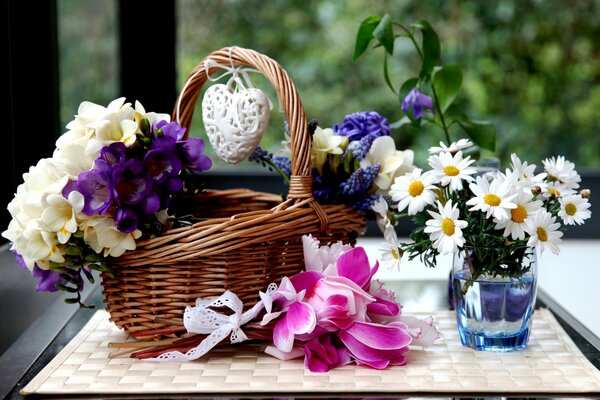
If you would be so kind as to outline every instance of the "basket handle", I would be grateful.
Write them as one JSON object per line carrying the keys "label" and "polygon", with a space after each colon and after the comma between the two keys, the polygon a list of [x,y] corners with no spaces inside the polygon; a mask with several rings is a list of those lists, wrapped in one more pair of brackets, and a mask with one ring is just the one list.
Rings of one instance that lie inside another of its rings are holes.
{"label": "basket handle", "polygon": [[[306,117],[302,103],[295,87],[287,72],[274,60],[254,50],[236,47],[225,47],[210,54],[201,61],[190,74],[176,102],[173,112],[173,118],[186,128],[186,136],[189,131],[195,106],[203,85],[208,79],[205,62],[209,59],[221,65],[247,66],[256,68],[268,79],[275,89],[280,99],[288,121],[291,139],[291,173],[288,199],[308,200],[321,222],[321,229],[327,232],[329,223],[325,214],[322,209],[314,199],[312,187],[313,182],[311,160],[311,137],[308,130]],[[212,63],[208,67],[209,76],[217,71],[219,67]]]}

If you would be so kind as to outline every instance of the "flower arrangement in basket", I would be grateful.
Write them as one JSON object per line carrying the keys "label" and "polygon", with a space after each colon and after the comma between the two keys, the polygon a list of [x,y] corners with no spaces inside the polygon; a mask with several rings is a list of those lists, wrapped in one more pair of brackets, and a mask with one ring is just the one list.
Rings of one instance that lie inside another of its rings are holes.
{"label": "flower arrangement in basket", "polygon": [[[18,261],[40,279],[38,290],[64,290],[74,294],[67,302],[82,304],[80,293],[86,280],[93,281],[92,269],[101,271],[105,300],[112,321],[128,332],[169,327],[165,320],[180,319],[186,306],[191,305],[199,298],[217,296],[227,290],[233,291],[249,307],[259,300],[259,291],[304,269],[301,235],[312,234],[324,243],[341,241],[352,245],[365,228],[364,214],[355,211],[350,203],[322,204],[314,197],[311,161],[311,138],[302,104],[288,75],[275,61],[254,51],[235,47],[223,49],[207,56],[190,75],[175,105],[173,120],[166,114],[149,113],[137,102],[134,107],[123,99],[116,100],[105,107],[87,102],[82,103],[76,116],[59,139],[53,157],[42,160],[26,174],[8,208],[13,218],[3,236],[10,240]],[[226,85],[212,85],[206,92],[203,102],[204,123],[209,138],[218,155],[231,162],[239,162],[254,149],[268,123],[269,102],[260,90],[247,87],[245,67],[254,67],[273,84],[286,115],[290,133],[289,188],[286,201],[279,196],[242,189],[220,191],[204,189],[201,173],[211,167],[211,162],[204,154],[204,141],[188,137],[194,107],[204,84],[216,73],[223,70],[232,75]]]}
{"label": "flower arrangement in basket", "polygon": [[[379,214],[379,222],[385,237],[382,260],[390,266],[398,266],[405,252],[410,260],[418,256],[427,267],[435,267],[439,254],[454,254],[453,277],[454,302],[457,308],[457,320],[462,343],[480,350],[505,351],[524,348],[527,342],[535,300],[537,276],[536,249],[540,253],[547,249],[557,254],[565,225],[580,225],[591,216],[588,189],[577,192],[581,179],[573,164],[560,155],[543,160],[544,172],[535,173],[537,168],[513,154],[511,167],[504,171],[477,168],[474,158],[482,148],[494,151],[495,133],[493,126],[487,122],[472,120],[451,107],[461,88],[463,71],[456,65],[439,65],[441,52],[439,38],[429,23],[421,21],[409,26],[394,22],[388,15],[383,17],[370,17],[364,20],[357,35],[355,58],[360,57],[374,38],[379,42],[387,54],[393,54],[394,40],[397,36],[406,37],[413,43],[422,62],[419,75],[404,82],[399,92],[405,115],[395,126],[409,124],[418,129],[433,125],[441,130],[446,140],[429,149],[429,171],[418,168],[394,179],[386,199],[381,199],[372,209]],[[403,217],[412,217],[415,226],[407,243],[400,243],[393,226]],[[457,127],[471,138],[450,142],[452,127]],[[385,67],[386,81],[395,92]],[[416,31],[421,31],[421,44],[416,37]]]}

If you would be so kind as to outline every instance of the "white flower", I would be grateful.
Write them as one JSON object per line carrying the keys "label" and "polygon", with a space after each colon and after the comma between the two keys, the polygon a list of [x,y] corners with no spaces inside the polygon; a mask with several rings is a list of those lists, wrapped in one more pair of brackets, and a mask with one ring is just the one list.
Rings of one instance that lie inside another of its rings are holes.
{"label": "white flower", "polygon": [[442,152],[436,156],[430,156],[428,160],[429,164],[433,169],[431,172],[434,178],[434,183],[440,182],[444,186],[450,186],[450,191],[462,190],[463,188],[462,180],[469,182],[473,181],[472,175],[476,173],[476,169],[468,167],[475,161],[467,157],[463,159],[463,155],[461,151],[458,151],[454,156],[448,152]]}
{"label": "white flower", "polygon": [[59,249],[56,235],[42,228],[37,220],[31,220],[21,234],[15,240],[11,249],[15,250],[22,256],[25,263],[30,270],[33,270],[35,263],[42,269],[48,269],[50,261],[59,263],[64,262],[64,258]]}
{"label": "white flower", "polygon": [[383,197],[379,197],[379,199],[372,204],[371,209],[376,215],[376,221],[378,226],[382,233],[385,233],[386,227],[391,226],[391,222],[389,218],[389,207],[387,201]]}
{"label": "white flower", "polygon": [[320,172],[329,154],[342,155],[348,143],[348,138],[344,136],[335,135],[331,128],[322,129],[317,127],[313,136],[311,154],[313,165],[315,165]]}
{"label": "white flower", "polygon": [[382,244],[382,246],[380,249],[381,257],[381,261],[384,266],[391,270],[400,269],[401,254],[400,245],[394,227],[390,225],[386,229],[384,235],[385,240]]}
{"label": "white flower", "polygon": [[441,152],[445,152],[456,153],[456,152],[473,146],[473,144],[470,140],[466,139],[461,139],[456,142],[451,143],[450,146],[446,146],[444,142],[440,141],[440,147],[436,146],[432,147],[428,150],[430,154],[437,154]]}
{"label": "white flower", "polygon": [[491,183],[486,179],[482,177],[477,177],[476,183],[471,183],[469,187],[475,196],[467,201],[466,205],[473,206],[468,210],[473,211],[479,210],[486,213],[486,219],[492,216],[499,221],[510,219],[510,210],[518,206],[511,201],[518,195],[512,192],[511,182],[501,173],[496,180],[495,178]]}
{"label": "white flower", "polygon": [[382,136],[375,139],[364,159],[360,161],[360,167],[363,168],[374,165],[380,164],[380,168],[377,176],[373,183],[382,191],[388,190],[395,177],[412,171],[414,168],[413,164],[414,154],[411,150],[400,151],[396,150],[395,143],[392,137],[388,136]]}
{"label": "white flower", "polygon": [[59,243],[64,244],[70,239],[72,233],[76,232],[78,228],[76,216],[83,209],[84,203],[84,199],[82,194],[76,191],[72,191],[66,200],[62,195],[54,194],[47,196],[44,202],[46,206],[42,214],[41,219],[43,225],[48,231],[56,233]]}
{"label": "white flower", "polygon": [[443,254],[453,253],[457,251],[459,247],[463,246],[465,242],[461,228],[462,229],[467,227],[467,222],[463,220],[459,220],[459,211],[456,205],[452,205],[452,201],[449,199],[444,207],[438,200],[438,207],[439,213],[431,211],[427,211],[433,218],[426,221],[425,232],[430,234],[430,238],[433,242],[433,247]]}
{"label": "white flower", "polygon": [[147,112],[140,102],[136,100],[135,105],[134,119],[138,123],[143,118],[147,118],[151,127],[155,122],[162,121],[170,122],[170,115],[168,114],[151,112]]}
{"label": "white flower", "polygon": [[430,172],[422,174],[422,170],[417,168],[412,172],[396,178],[390,190],[390,194],[393,200],[398,202],[398,211],[401,212],[408,206],[408,215],[414,215],[423,210],[428,205],[435,204],[436,196],[434,191],[437,187],[432,184],[434,179]]}
{"label": "white flower", "polygon": [[335,243],[330,246],[323,246],[319,247],[320,243],[319,240],[310,235],[302,235],[303,247],[303,252],[305,260],[305,269],[308,271],[316,271],[329,276],[337,276],[337,259],[344,253],[352,248],[350,245],[344,244],[340,241]]}
{"label": "white flower", "polygon": [[130,233],[125,233],[121,232],[116,228],[114,220],[108,217],[93,217],[81,222],[81,227],[84,231],[84,240],[97,254],[102,252],[105,257],[109,255],[113,257],[118,257],[128,250],[134,250],[136,246],[135,240],[141,236],[141,231],[138,229]]}
{"label": "white flower", "polygon": [[562,184],[568,189],[575,189],[579,187],[580,177],[575,170],[575,165],[561,156],[553,157],[549,159],[545,159],[543,162],[545,169],[548,175],[548,180],[552,182],[557,182]]}
{"label": "white flower", "polygon": [[85,146],[77,143],[70,143],[54,151],[52,159],[59,163],[63,171],[71,180],[76,180],[80,172],[91,170],[95,159],[86,154],[85,150]]}
{"label": "white flower", "polygon": [[542,198],[546,199],[550,197],[554,197],[558,198],[562,197],[576,194],[576,191],[570,188],[570,185],[562,183],[555,181],[557,182],[552,182],[548,183],[544,189],[543,187]]}
{"label": "white flower", "polygon": [[511,154],[512,167],[514,171],[514,175],[515,179],[514,184],[517,188],[522,189],[530,193],[533,186],[538,186],[543,190],[546,186],[544,180],[548,174],[545,173],[535,174],[536,166],[533,164],[529,166],[527,161],[522,162],[515,153]]}
{"label": "white flower", "polygon": [[510,210],[510,218],[503,220],[494,219],[495,224],[495,229],[504,229],[503,235],[508,238],[511,237],[515,240],[521,240],[525,238],[525,224],[526,220],[536,214],[542,207],[542,201],[533,201],[531,192],[520,192],[516,198],[513,201],[516,206],[517,207]]}
{"label": "white flower", "polygon": [[588,200],[577,194],[578,195],[568,195],[558,199],[561,206],[560,210],[558,214],[565,224],[570,225],[578,224],[579,225],[583,224],[585,219],[591,218],[591,211],[588,210],[591,205]]}
{"label": "white flower", "polygon": [[558,231],[560,227],[560,223],[555,223],[557,217],[554,217],[548,212],[544,210],[540,210],[535,216],[526,220],[526,232],[531,236],[527,244],[528,246],[538,248],[541,254],[547,246],[554,254],[559,254],[558,244],[561,242],[562,232]]}

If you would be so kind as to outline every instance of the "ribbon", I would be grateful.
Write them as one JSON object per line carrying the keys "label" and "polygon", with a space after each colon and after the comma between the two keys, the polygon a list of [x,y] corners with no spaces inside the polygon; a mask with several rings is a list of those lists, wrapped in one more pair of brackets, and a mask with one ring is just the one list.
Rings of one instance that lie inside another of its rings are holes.
{"label": "ribbon", "polygon": [[[200,344],[184,353],[177,351],[172,351],[164,353],[155,358],[147,359],[151,361],[191,361],[200,358],[229,336],[231,343],[239,343],[249,339],[240,327],[257,317],[264,308],[262,300],[249,310],[243,313],[243,303],[234,293],[227,291],[215,300],[197,299],[195,307],[186,307],[183,319],[187,332],[208,335]],[[229,315],[217,312],[212,308],[224,308],[229,308],[233,313]],[[269,285],[268,293],[273,291],[276,286]]]}

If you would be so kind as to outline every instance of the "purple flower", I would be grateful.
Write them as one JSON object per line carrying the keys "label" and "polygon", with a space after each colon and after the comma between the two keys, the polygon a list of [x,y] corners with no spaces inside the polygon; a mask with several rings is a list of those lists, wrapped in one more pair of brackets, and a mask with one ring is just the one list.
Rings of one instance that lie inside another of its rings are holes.
{"label": "purple flower", "polygon": [[199,138],[190,138],[185,141],[177,142],[177,152],[183,163],[184,167],[192,172],[197,173],[210,169],[212,165],[212,160],[204,154],[204,148],[205,146],[203,140]]}
{"label": "purple flower", "polygon": [[428,109],[433,112],[433,105],[431,97],[423,94],[416,88],[413,88],[404,99],[402,103],[402,111],[407,112],[410,110],[414,118],[418,119],[422,117],[425,111],[424,109]]}
{"label": "purple flower", "polygon": [[119,208],[115,215],[115,224],[118,230],[124,233],[129,233],[134,231],[137,229],[138,219],[138,214],[133,210],[125,208]]}
{"label": "purple flower", "polygon": [[92,170],[90,171],[84,171],[79,174],[76,187],[79,192],[84,196],[85,203],[82,212],[87,215],[104,214],[109,210],[112,203],[113,189],[108,173],[98,170]]}
{"label": "purple flower", "polygon": [[352,157],[360,161],[365,158],[366,155],[370,149],[373,142],[379,135],[371,133],[366,135],[359,140],[351,142],[348,146],[344,155],[343,158],[347,157],[349,154],[349,152],[352,152]]}
{"label": "purple flower", "polygon": [[152,190],[153,186],[152,177],[143,169],[141,164],[136,159],[131,159],[122,165],[114,167],[112,171],[113,193],[114,198],[118,205],[124,204],[133,205],[140,203]]}
{"label": "purple flower", "polygon": [[386,118],[373,111],[368,111],[366,112],[359,112],[346,116],[342,124],[340,125],[336,124],[333,128],[336,134],[342,136],[347,136],[350,141],[361,140],[365,135],[372,134],[378,136],[390,135],[390,126]]}
{"label": "purple flower", "polygon": [[305,360],[305,367],[312,372],[326,372],[339,366],[345,365],[350,363],[351,359],[348,351],[335,335],[331,334],[324,334],[307,341],[304,346]]}
{"label": "purple flower", "polygon": [[165,137],[172,138],[176,142],[180,141],[185,137],[186,128],[182,127],[176,122],[169,122],[162,120],[154,123],[152,129],[156,138]]}
{"label": "purple flower", "polygon": [[377,176],[381,167],[380,163],[356,170],[345,182],[343,182],[340,186],[343,195],[347,196],[360,195],[366,194],[370,189],[373,182]]}
{"label": "purple flower", "polygon": [[[55,271],[49,270],[40,269],[36,263],[31,273],[32,277],[40,278],[40,280],[36,286],[36,291],[41,292],[53,292],[57,291],[56,284],[66,284],[60,277],[60,273]],[[15,260],[17,264],[23,269],[28,270],[23,258],[20,254],[13,250],[13,254],[15,255]]]}
{"label": "purple flower", "polygon": [[161,197],[157,192],[153,190],[146,198],[144,198],[140,204],[142,211],[146,214],[152,214],[162,209],[167,208],[167,206],[161,208]]}
{"label": "purple flower", "polygon": [[102,160],[108,164],[108,165],[112,165],[124,163],[126,160],[126,147],[124,143],[120,142],[115,142],[107,146],[104,146],[101,150],[98,160]]}
{"label": "purple flower", "polygon": [[143,167],[150,175],[156,184],[161,184],[171,177],[175,177],[180,173],[182,166],[181,162],[175,154],[163,151],[158,149],[154,149],[149,151],[145,156],[143,162]]}

